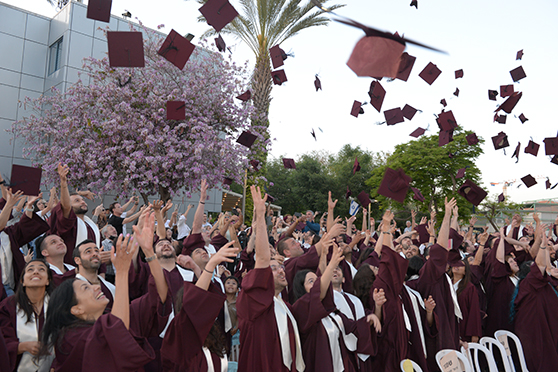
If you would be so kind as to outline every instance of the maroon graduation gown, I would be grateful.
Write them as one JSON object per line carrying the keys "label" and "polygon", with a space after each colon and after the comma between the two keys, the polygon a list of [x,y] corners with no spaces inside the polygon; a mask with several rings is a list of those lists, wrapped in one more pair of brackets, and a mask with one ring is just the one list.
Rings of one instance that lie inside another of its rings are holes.
{"label": "maroon graduation gown", "polygon": [[201,233],[191,233],[184,239],[183,244],[182,254],[187,255],[189,255],[189,252],[194,250],[195,249],[200,248],[204,248],[205,246],[205,241]]}
{"label": "maroon graduation gown", "polygon": [[3,336],[1,332],[0,334],[0,370],[3,371],[9,371],[10,369],[10,359],[8,353],[7,347]]}
{"label": "maroon graduation gown", "polygon": [[51,271],[53,278],[54,283],[56,287],[66,280],[70,279],[75,278],[76,273],[76,269],[69,270],[64,273],[60,275],[53,270],[51,268]]}
{"label": "maroon graduation gown", "polygon": [[[162,362],[164,371],[180,371],[203,372],[208,370],[208,364],[202,348],[207,337],[225,301],[225,297],[221,290],[210,284],[208,291],[203,290],[188,282],[183,282],[184,291],[182,308],[179,313],[175,316],[166,332],[161,350]],[[214,370],[220,372],[220,359],[216,354],[214,360]],[[219,365],[215,364],[216,359]]]}
{"label": "maroon graduation gown", "polygon": [[478,295],[476,288],[470,281],[463,291],[458,296],[458,301],[463,317],[459,324],[460,337],[464,341],[471,342],[472,336],[482,337],[481,314]]}
{"label": "maroon graduation gown", "polygon": [[362,261],[362,263],[366,263],[370,265],[375,267],[379,267],[380,263],[380,259],[376,251],[372,251],[366,259]]}
{"label": "maroon graduation gown", "polygon": [[[289,302],[292,304],[293,295],[292,294],[293,281],[294,277],[298,271],[305,269],[313,270],[313,271],[317,270],[319,263],[319,257],[316,250],[315,246],[311,246],[308,251],[300,256],[288,259],[284,261],[285,270],[285,274],[288,284],[288,294]],[[282,298],[285,300],[285,297]]]}
{"label": "maroon graduation gown", "polygon": [[214,246],[215,250],[218,251],[225,245],[229,242],[227,238],[223,236],[219,233],[217,233],[211,239],[210,244]]}
{"label": "maroon graduation gown", "polygon": [[481,320],[484,319],[484,315],[486,314],[487,301],[484,284],[482,283],[483,279],[483,270],[482,266],[478,265],[470,265],[471,273],[471,282],[476,288],[479,300],[479,305],[481,312]]}
{"label": "maroon graduation gown", "polygon": [[[290,370],[284,365],[282,357],[280,340],[274,310],[274,297],[275,291],[273,275],[270,267],[264,268],[255,268],[248,273],[243,280],[243,286],[237,299],[237,311],[240,333],[240,349],[238,365],[238,370],[245,372],[284,372],[296,370],[296,354],[291,346],[291,351],[293,363]],[[290,337],[294,340],[294,331],[291,323],[288,319]],[[289,302],[285,301],[286,305],[290,308]]]}
{"label": "maroon graduation gown", "polygon": [[549,278],[547,274],[543,275],[537,265],[533,264],[530,272],[520,284],[517,296],[514,302],[515,306],[515,332],[520,339],[522,344],[528,369],[532,372],[555,372],[558,365],[558,319],[556,315],[556,309],[558,309],[558,295],[549,283]]}
{"label": "maroon graduation gown", "polygon": [[487,314],[485,335],[493,337],[495,331],[500,330],[507,330],[513,332],[513,326],[510,322],[510,303],[515,290],[515,286],[509,277],[510,272],[507,269],[505,264],[495,260],[492,265],[492,272],[488,292]]}

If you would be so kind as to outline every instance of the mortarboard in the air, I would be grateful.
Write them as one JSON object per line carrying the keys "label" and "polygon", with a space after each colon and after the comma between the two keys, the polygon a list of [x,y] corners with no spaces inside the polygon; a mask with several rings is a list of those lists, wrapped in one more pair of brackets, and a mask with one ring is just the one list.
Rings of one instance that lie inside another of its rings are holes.
{"label": "mortarboard in the air", "polygon": [[519,115],[519,118],[522,123],[522,124],[529,120],[528,117],[527,119],[523,113]]}
{"label": "mortarboard in the air", "polygon": [[462,78],[463,78],[464,75],[463,70],[464,69],[459,69],[461,70],[456,70],[455,73],[455,79]]}
{"label": "mortarboard in the air", "polygon": [[453,140],[453,130],[440,130],[439,135],[439,139],[438,143],[439,147],[444,146],[450,142],[454,141]]}
{"label": "mortarboard in the air", "polygon": [[258,170],[259,162],[258,160],[253,159],[249,161],[250,165],[252,166],[255,171],[257,171]]}
{"label": "mortarboard in the air", "polygon": [[184,101],[167,101],[166,105],[167,115],[167,119],[170,120],[185,120],[186,116],[186,110],[185,112],[186,104]]}
{"label": "mortarboard in the air", "polygon": [[224,185],[231,185],[233,183],[233,179],[228,177],[224,177],[223,182]]}
{"label": "mortarboard in the air", "polygon": [[425,133],[425,129],[420,127],[418,128],[409,135],[416,138],[417,138],[421,136]]}
{"label": "mortarboard in the air", "polygon": [[357,197],[357,198],[362,206],[365,208],[371,203],[369,195],[364,191],[362,191]]}
{"label": "mortarboard in the air", "polygon": [[491,138],[495,149],[496,150],[504,148],[509,147],[508,137],[507,136],[504,132],[500,132],[499,134]]}
{"label": "mortarboard in the air", "polygon": [[410,6],[412,7],[413,5],[417,10],[418,8],[418,0],[411,0]]}
{"label": "mortarboard in the air", "polygon": [[248,90],[235,98],[245,102],[251,99],[252,95],[250,90]]}
{"label": "mortarboard in the air", "polygon": [[516,82],[526,77],[526,74],[522,66],[520,66],[510,71],[510,74],[514,82]]}
{"label": "mortarboard in the air", "polygon": [[224,52],[226,49],[226,44],[224,40],[220,34],[219,35],[218,37],[214,39],[216,47],[218,48],[219,52]]}
{"label": "mortarboard in the air", "polygon": [[466,140],[468,144],[468,145],[473,146],[471,145],[476,145],[479,141],[477,136],[476,133],[471,133],[466,136]]}
{"label": "mortarboard in the air", "polygon": [[387,125],[394,125],[398,123],[404,122],[403,112],[402,112],[401,108],[398,107],[396,108],[384,111],[384,115],[386,120]]}
{"label": "mortarboard in the air", "polygon": [[420,190],[414,187],[411,187],[411,189],[413,192],[414,193],[413,198],[418,201],[423,202],[425,199]]}
{"label": "mortarboard in the air", "polygon": [[501,115],[495,114],[494,119],[494,121],[499,123],[501,124],[505,124],[506,122],[507,116],[505,115]]}
{"label": "mortarboard in the air", "polygon": [[518,143],[514,151],[514,152],[511,157],[513,158],[516,157],[516,164],[519,160],[519,157],[521,144],[519,141]]}
{"label": "mortarboard in the air", "polygon": [[236,142],[248,148],[250,148],[254,143],[257,138],[257,136],[247,131],[244,131],[239,137]]}
{"label": "mortarboard in the air", "polygon": [[495,90],[488,90],[489,101],[490,100],[494,100],[495,102],[497,95],[498,97],[498,92]]}
{"label": "mortarboard in the air", "polygon": [[287,57],[287,54],[278,46],[280,45],[274,45],[269,51],[272,62],[273,68],[276,69],[284,65],[284,61]]}
{"label": "mortarboard in the air", "polygon": [[[557,164],[558,166],[558,155],[556,155],[551,159],[551,163]],[[552,187],[552,188],[553,189],[555,186]]]}
{"label": "mortarboard in the air", "polygon": [[522,182],[529,188],[533,186],[538,183],[537,182],[536,179],[529,174],[529,175],[526,176],[521,178]]}
{"label": "mortarboard in the air", "polygon": [[394,170],[390,168],[386,168],[385,173],[378,190],[378,194],[385,196],[399,202],[399,203],[403,203],[407,194],[410,182],[412,181],[412,178],[404,173],[403,169]]}
{"label": "mortarboard in the air", "polygon": [[293,159],[291,158],[284,158],[282,159],[284,167],[284,168],[289,169],[296,169],[296,165]]}
{"label": "mortarboard in the air", "polygon": [[550,189],[552,190],[558,186],[558,183],[557,183],[553,185]]}
{"label": "mortarboard in the air", "polygon": [[463,185],[459,188],[458,193],[464,197],[468,201],[477,207],[487,195],[487,192],[470,180],[466,180]]}
{"label": "mortarboard in the air", "polygon": [[418,110],[407,104],[403,107],[402,112],[403,116],[407,119],[409,120],[413,120],[412,119]]}
{"label": "mortarboard in the air", "polygon": [[318,90],[322,90],[321,82],[319,78],[318,79],[318,75],[315,76],[314,85],[317,93]]}
{"label": "mortarboard in the air", "polygon": [[452,111],[448,111],[444,111],[439,114],[437,119],[436,120],[440,129],[443,130],[447,131],[452,130],[458,127],[458,125]]}
{"label": "mortarboard in the air", "polygon": [[505,200],[505,196],[502,192],[498,197],[498,203],[504,202]]}
{"label": "mortarboard in the air", "polygon": [[370,88],[368,93],[370,97],[370,102],[373,107],[379,112],[381,112],[381,107],[386,94],[385,90],[382,86],[379,81],[373,80],[371,83]]}
{"label": "mortarboard in the air", "polygon": [[351,190],[350,189],[348,185],[346,191],[345,195],[345,199],[347,199],[347,201],[352,194]]}
{"label": "mortarboard in the air", "polygon": [[166,59],[181,70],[182,70],[196,47],[193,44],[174,30],[171,31],[157,53]]}
{"label": "mortarboard in the air", "polygon": [[445,107],[447,106],[447,103],[445,99],[441,99],[440,102],[441,106],[442,104],[444,108]]}
{"label": "mortarboard in the air", "polygon": [[267,202],[272,203],[276,200],[276,198],[266,193],[267,197]]}
{"label": "mortarboard in the air", "polygon": [[8,187],[11,187],[13,194],[21,190],[23,193],[23,195],[32,196],[38,196],[40,192],[40,186],[42,174],[41,168],[36,168],[13,164],[12,167],[10,180],[9,185],[5,185]]}
{"label": "mortarboard in the air", "polygon": [[421,71],[419,75],[422,79],[430,85],[436,80],[441,73],[441,70],[438,69],[436,65],[431,62]]}
{"label": "mortarboard in the air", "polygon": [[460,168],[457,173],[455,177],[458,178],[463,178],[465,174],[466,168]]}
{"label": "mortarboard in the air", "polygon": [[456,89],[453,94],[454,96],[458,97],[460,92],[458,87],[457,89],[456,87]]}
{"label": "mortarboard in the air", "polygon": [[401,56],[405,48],[405,44],[394,40],[381,37],[371,37],[365,36],[357,42],[347,63],[348,67],[358,76],[381,77],[385,77],[396,78],[401,61]]}
{"label": "mortarboard in the air", "polygon": [[109,63],[111,67],[145,67],[143,39],[141,32],[131,32],[109,31],[107,33],[108,51]]}
{"label": "mortarboard in the air", "polygon": [[542,140],[545,144],[545,154],[548,155],[558,155],[558,137],[549,137]]}
{"label": "mortarboard in the air", "polygon": [[110,15],[112,3],[112,0],[89,0],[87,8],[87,13],[86,18],[92,19],[104,22],[110,22]]}
{"label": "mortarboard in the air", "polygon": [[210,25],[218,32],[234,19],[238,14],[234,7],[230,4],[228,0],[208,0],[199,10],[202,14],[206,20],[209,25]]}
{"label": "mortarboard in the air", "polygon": [[516,53],[516,60],[521,60],[524,53],[523,54],[523,50],[524,49],[520,50]]}
{"label": "mortarboard in the air", "polygon": [[532,155],[537,156],[539,149],[540,145],[531,140],[530,140],[527,146],[524,150],[524,152]]}
{"label": "mortarboard in the air", "polygon": [[550,189],[551,185],[551,183],[548,177],[547,178],[547,179],[545,183],[546,189]]}
{"label": "mortarboard in the air", "polygon": [[413,67],[416,60],[416,57],[410,55],[406,52],[404,52],[401,57],[401,62],[400,62],[396,78],[403,81],[407,81],[409,77]]}
{"label": "mortarboard in the air", "polygon": [[515,92],[505,100],[495,111],[496,113],[500,110],[502,110],[507,113],[510,114],[521,98],[522,96],[522,92]]}
{"label": "mortarboard in the air", "polygon": [[311,136],[312,134],[312,136],[315,140],[316,142],[317,140],[316,135],[314,129],[312,128]]}
{"label": "mortarboard in the air", "polygon": [[357,172],[361,170],[361,167],[357,157],[355,157],[355,160],[353,166],[353,175]]}
{"label": "mortarboard in the air", "polygon": [[513,84],[509,84],[511,85],[501,85],[500,88],[500,96],[503,98],[510,96],[514,93],[514,88]]}
{"label": "mortarboard in the air", "polygon": [[276,85],[283,85],[281,84],[287,81],[287,79],[286,75],[284,71],[284,70],[281,69],[281,70],[272,71],[271,74],[273,82]]}
{"label": "mortarboard in the air", "polygon": [[362,107],[361,109],[362,103],[360,102],[355,100],[353,103],[353,105],[350,114],[355,117],[359,117],[357,116],[361,113]]}

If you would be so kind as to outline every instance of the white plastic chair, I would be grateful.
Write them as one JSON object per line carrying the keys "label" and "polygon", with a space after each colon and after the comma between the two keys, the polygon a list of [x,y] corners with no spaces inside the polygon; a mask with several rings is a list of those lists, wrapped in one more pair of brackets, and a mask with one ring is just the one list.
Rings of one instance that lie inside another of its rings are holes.
{"label": "white plastic chair", "polygon": [[442,371],[446,371],[445,370],[440,361],[445,355],[451,352],[455,352],[459,361],[461,365],[460,371],[465,372],[473,372],[472,368],[467,358],[464,354],[459,351],[451,349],[444,349],[439,351],[436,355],[436,361],[439,367]]}
{"label": "white plastic chair", "polygon": [[480,372],[482,371],[481,367],[479,363],[479,353],[483,353],[487,361],[489,369],[489,372],[499,372],[495,361],[492,353],[485,347],[480,344],[476,343],[468,342],[468,348],[461,347],[461,352],[467,356],[471,365],[476,372]]}
{"label": "white plastic chair", "polygon": [[487,336],[480,339],[480,344],[487,348],[491,352],[493,356],[497,352],[499,353],[503,362],[505,372],[516,372],[513,366],[513,362],[510,357],[507,356],[507,353],[502,343],[495,339]]}
{"label": "white plastic chair", "polygon": [[[524,372],[528,372],[522,345],[520,340],[514,333],[504,330],[500,330],[495,332],[495,339],[502,343],[502,341],[500,341],[500,337],[507,337],[508,343],[509,345],[509,339],[511,338],[515,344],[518,354],[518,358],[520,362],[521,370]],[[507,358],[509,358],[510,364],[514,371],[516,371],[515,365],[511,355]]]}
{"label": "white plastic chair", "polygon": [[412,366],[414,372],[423,372],[423,371],[417,363],[412,360],[408,359],[405,359],[400,362],[400,367],[402,372],[409,372],[404,369],[404,365],[406,361],[410,362]]}

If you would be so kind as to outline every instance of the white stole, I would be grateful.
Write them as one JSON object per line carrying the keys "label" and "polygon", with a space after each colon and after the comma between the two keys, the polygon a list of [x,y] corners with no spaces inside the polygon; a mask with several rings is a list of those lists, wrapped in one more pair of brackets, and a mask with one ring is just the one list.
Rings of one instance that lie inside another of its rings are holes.
{"label": "white stole", "polygon": [[345,334],[343,323],[341,318],[336,314],[332,313],[327,316],[321,319],[322,326],[323,326],[328,336],[334,372],[340,372],[344,371],[343,361],[339,342],[340,330],[344,336]]}
{"label": "white stole", "polygon": [[463,320],[462,312],[461,312],[457,299],[457,295],[452,282],[451,278],[446,274],[444,274],[448,282],[449,288],[454,305],[454,311],[455,315],[458,319]]}
{"label": "white stole", "polygon": [[[50,263],[49,262],[49,266],[51,270],[55,272],[55,273],[59,275],[63,275],[64,273],[56,266]],[[75,267],[69,264],[64,263],[65,268],[69,271],[75,269]]]}
{"label": "white stole", "polygon": [[[334,290],[334,299],[337,309],[341,311],[348,318],[352,320],[359,320],[365,316],[364,308],[361,301],[356,297],[356,301],[351,297],[355,297],[351,294],[345,293],[345,294],[353,304],[355,309],[356,315],[356,319],[346,299],[343,295],[343,293]],[[343,335],[345,344],[348,350],[355,351],[357,346],[358,338],[352,333],[348,334],[344,333]],[[359,353],[358,355],[361,360],[366,361],[371,355],[361,354]]]}
{"label": "white stole", "polygon": [[[100,233],[98,227],[88,216],[84,215],[84,219],[77,217],[77,225],[76,246],[82,242],[88,239],[88,235],[86,223],[91,227],[94,232],[95,236],[95,243],[97,247],[101,247]],[[67,249],[72,249],[76,247],[69,248]]]}
{"label": "white stole", "polygon": [[283,363],[290,370],[292,363],[292,357],[290,349],[290,342],[287,316],[290,319],[292,324],[295,335],[296,353],[296,369],[300,372],[304,371],[305,365],[302,355],[301,344],[296,320],[282,299],[274,296],[274,311],[280,339]]}
{"label": "white stole", "polygon": [[[215,368],[213,364],[213,360],[212,359],[210,350],[207,347],[203,346],[202,349],[206,359],[208,366],[207,372],[215,372]],[[226,354],[224,354],[224,356],[220,358],[221,362],[221,370],[217,372],[227,372],[228,370],[228,360]]]}
{"label": "white stole", "polygon": [[353,279],[357,272],[357,270],[352,263],[346,260],[345,261],[348,265],[350,269],[352,277]]}
{"label": "white stole", "polygon": [[[114,301],[115,298],[115,286],[111,283],[105,280],[105,279],[98,275],[98,279],[104,284],[111,293]],[[78,273],[75,277],[78,279],[88,282],[89,282],[85,277]]]}
{"label": "white stole", "polygon": [[421,315],[419,309],[419,304],[425,310],[425,305],[420,293],[410,288],[406,285],[403,286],[407,291],[411,300],[420,336],[423,350],[425,357],[427,357],[427,354],[425,342],[424,332],[422,324],[422,320]]}
{"label": "white stole", "polygon": [[9,235],[2,231],[0,233],[0,241],[1,245],[0,250],[0,264],[2,268],[2,283],[7,286],[15,290],[15,279],[13,273],[13,254],[11,249],[11,245]]}

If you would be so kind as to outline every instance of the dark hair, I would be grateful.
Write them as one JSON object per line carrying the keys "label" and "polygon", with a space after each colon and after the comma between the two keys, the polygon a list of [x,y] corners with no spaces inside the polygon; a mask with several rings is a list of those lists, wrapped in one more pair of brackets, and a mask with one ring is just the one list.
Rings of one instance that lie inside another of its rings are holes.
{"label": "dark hair", "polygon": [[312,272],[312,271],[308,269],[304,269],[299,271],[295,274],[293,281],[293,303],[295,302],[305,294],[307,293],[304,284],[306,277],[308,273]]}
{"label": "dark hair", "polygon": [[374,282],[376,278],[374,273],[371,269],[370,265],[364,262],[359,268],[353,279],[353,282],[352,282],[354,294],[359,298],[366,309],[371,309],[370,304],[370,293]]}
{"label": "dark hair", "polygon": [[79,257],[80,258],[81,258],[80,247],[83,245],[92,243],[96,245],[96,242],[92,241],[94,240],[87,239],[81,242],[74,248],[72,256],[73,256],[74,261],[75,263],[75,258]]}
{"label": "dark hair", "polygon": [[316,245],[321,239],[321,238],[318,234],[314,234],[313,237],[312,241],[312,245]]}
{"label": "dark hair", "polygon": [[39,207],[38,206],[38,202],[44,199],[40,198],[37,198],[39,199],[36,199],[34,203],[32,204],[33,212],[36,213],[40,211]]}
{"label": "dark hair", "polygon": [[[464,277],[462,279],[459,283],[456,292],[458,296],[462,293],[470,282],[471,280],[471,272],[470,265],[467,259],[467,258],[460,260],[464,263],[465,271]],[[453,279],[453,275],[452,273],[452,277]]]}
{"label": "dark hair", "polygon": [[44,259],[44,257],[42,253],[43,248],[43,244],[45,240],[49,235],[45,234],[43,235],[38,237],[35,241],[35,250],[37,258]]}
{"label": "dark hair", "polygon": [[14,297],[19,307],[27,316],[27,322],[31,322],[34,313],[34,309],[28,298],[23,282],[27,267],[34,262],[40,262],[46,267],[48,279],[49,283],[45,286],[45,293],[50,295],[54,289],[54,284],[53,280],[52,273],[48,264],[44,259],[33,259],[27,263],[26,263],[20,277],[20,282],[15,292]]}
{"label": "dark hair", "polygon": [[369,246],[371,247],[366,248],[360,255],[358,259],[355,264],[355,266],[360,268],[360,266],[364,264],[363,262],[367,259],[374,250],[375,247],[373,246]]}
{"label": "dark hair", "polygon": [[120,204],[120,203],[116,201],[116,202],[111,203],[107,209],[112,213],[114,208],[116,204]]}
{"label": "dark hair", "polygon": [[287,241],[290,239],[294,239],[292,237],[288,237],[288,238],[283,239],[278,242],[277,241],[276,248],[277,252],[281,255],[284,256],[284,250],[289,248],[288,247]]}
{"label": "dark hair", "polygon": [[408,261],[407,276],[407,280],[411,277],[415,275],[418,275],[420,271],[424,264],[424,259],[419,256],[412,256]]}
{"label": "dark hair", "polygon": [[[520,284],[530,272],[532,269],[533,260],[525,262],[521,264],[520,268],[516,275],[519,279],[518,283],[515,289],[511,299],[509,309],[510,307],[509,320],[512,325],[516,314],[515,305],[515,300],[518,294]],[[550,287],[554,289],[553,285]],[[534,268],[538,270],[538,267]]]}
{"label": "dark hair", "polygon": [[70,312],[72,307],[78,304],[73,285],[74,281],[79,279],[72,278],[65,281],[53,291],[49,301],[48,315],[45,319],[45,322],[40,336],[41,342],[41,346],[38,356],[45,356],[50,355],[50,351],[53,347],[57,348],[59,352],[63,352],[60,348],[64,333],[70,328],[78,326],[83,326],[91,324],[91,322],[87,322],[78,318]]}
{"label": "dark hair", "polygon": [[238,287],[240,287],[240,282],[238,278],[234,276],[231,275],[226,278],[225,279],[223,283],[224,283],[228,280],[231,279],[235,280]]}

